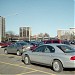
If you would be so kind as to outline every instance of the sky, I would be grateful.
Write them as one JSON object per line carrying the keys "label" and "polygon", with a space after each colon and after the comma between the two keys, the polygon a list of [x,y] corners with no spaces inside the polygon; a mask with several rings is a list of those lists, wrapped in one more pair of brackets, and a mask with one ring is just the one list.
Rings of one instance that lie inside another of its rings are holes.
{"label": "sky", "polygon": [[75,7],[74,9],[75,5],[74,6],[75,1],[74,3],[75,0],[0,0],[0,16],[1,16],[5,17],[6,21],[5,23],[6,27],[6,32],[8,31],[12,31],[16,34],[19,34],[19,28],[22,27],[31,27],[32,32],[32,36],[33,35],[41,33],[47,33],[52,37],[57,36],[57,30],[60,29],[66,29],[73,28],[75,26],[74,23],[75,22],[74,17],[75,19],[74,13]]}

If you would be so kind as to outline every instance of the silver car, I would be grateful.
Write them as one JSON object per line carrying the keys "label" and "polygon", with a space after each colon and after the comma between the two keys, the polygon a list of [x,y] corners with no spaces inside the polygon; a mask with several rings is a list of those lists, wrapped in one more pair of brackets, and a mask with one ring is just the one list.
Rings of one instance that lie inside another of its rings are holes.
{"label": "silver car", "polygon": [[27,43],[22,41],[19,42],[17,42],[6,47],[5,46],[4,52],[5,54],[12,53],[16,53],[17,55],[21,55],[23,52],[28,50],[29,48],[30,50],[30,46],[32,46]]}
{"label": "silver car", "polygon": [[60,72],[64,69],[62,68],[75,68],[75,49],[68,45],[64,44],[46,44],[42,45],[38,47],[33,51],[28,51],[23,53],[22,55],[22,59],[26,65],[29,65],[31,63],[36,63],[44,65],[47,65],[52,67],[54,71],[59,72]]}
{"label": "silver car", "polygon": [[23,54],[23,50],[21,45],[16,44],[12,44],[7,47],[5,47],[4,52],[5,54],[12,53],[16,53],[17,55],[21,55],[22,52]]}

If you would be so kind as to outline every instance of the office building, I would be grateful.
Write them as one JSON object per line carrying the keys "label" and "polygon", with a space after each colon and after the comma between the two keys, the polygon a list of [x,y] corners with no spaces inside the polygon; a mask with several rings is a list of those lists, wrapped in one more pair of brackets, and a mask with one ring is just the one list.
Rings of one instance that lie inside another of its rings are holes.
{"label": "office building", "polygon": [[26,40],[30,40],[31,34],[31,28],[29,27],[20,27],[19,31],[20,37],[20,39]]}
{"label": "office building", "polygon": [[0,16],[0,42],[4,40],[3,39],[5,38],[5,18]]}
{"label": "office building", "polygon": [[75,37],[75,28],[69,28],[71,29],[66,29],[62,30],[62,29],[57,30],[57,34],[59,39],[69,39],[67,40],[74,39]]}

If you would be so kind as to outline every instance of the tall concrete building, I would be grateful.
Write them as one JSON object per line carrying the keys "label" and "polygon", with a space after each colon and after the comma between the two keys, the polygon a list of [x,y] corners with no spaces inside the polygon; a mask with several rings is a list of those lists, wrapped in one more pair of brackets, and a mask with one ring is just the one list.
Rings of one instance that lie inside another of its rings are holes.
{"label": "tall concrete building", "polygon": [[5,18],[0,16],[0,43],[4,37],[5,39]]}
{"label": "tall concrete building", "polygon": [[31,34],[31,27],[20,27],[19,32],[21,40],[22,39],[26,40],[30,40]]}

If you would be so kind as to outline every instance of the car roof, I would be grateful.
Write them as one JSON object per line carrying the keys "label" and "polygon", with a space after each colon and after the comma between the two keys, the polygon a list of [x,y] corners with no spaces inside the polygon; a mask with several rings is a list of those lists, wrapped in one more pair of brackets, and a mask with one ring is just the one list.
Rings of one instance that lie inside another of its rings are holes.
{"label": "car roof", "polygon": [[[53,43],[49,44],[42,44],[45,45],[49,45],[53,46],[60,45],[67,45],[65,44],[60,44],[56,43]],[[41,44],[41,46],[42,46],[42,45]]]}

